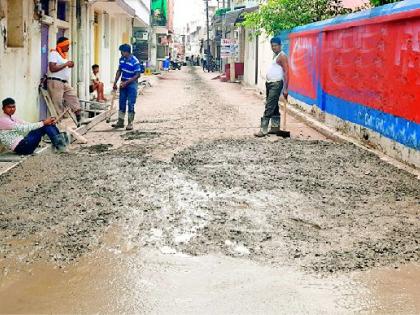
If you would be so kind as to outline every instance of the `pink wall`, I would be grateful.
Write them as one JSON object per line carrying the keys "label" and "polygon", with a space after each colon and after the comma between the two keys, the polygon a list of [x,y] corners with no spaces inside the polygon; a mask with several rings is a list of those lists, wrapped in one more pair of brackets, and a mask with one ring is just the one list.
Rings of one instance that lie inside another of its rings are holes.
{"label": "pink wall", "polygon": [[291,69],[289,89],[292,96],[310,105],[315,105],[323,111],[339,118],[373,130],[386,137],[409,147],[420,150],[420,2],[416,0],[409,0],[382,7],[322,22],[299,27],[287,35]]}
{"label": "pink wall", "polygon": [[369,3],[369,1],[367,0],[343,0],[343,3],[344,7],[349,8],[353,8],[360,7],[365,4]]}

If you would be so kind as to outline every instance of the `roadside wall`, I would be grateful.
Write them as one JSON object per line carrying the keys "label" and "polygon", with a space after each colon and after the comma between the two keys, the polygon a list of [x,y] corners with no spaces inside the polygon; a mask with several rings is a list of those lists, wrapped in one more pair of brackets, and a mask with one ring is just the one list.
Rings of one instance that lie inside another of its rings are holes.
{"label": "roadside wall", "polygon": [[257,67],[256,68],[257,52],[258,47],[257,44],[257,39],[253,30],[245,29],[245,42],[243,43],[245,51],[244,56],[244,74],[243,81],[248,85],[253,85],[258,83],[256,75]]}
{"label": "roadside wall", "polygon": [[[22,2],[22,8],[17,12],[20,16],[11,16],[8,12],[7,1],[0,0],[0,101],[7,97],[11,97],[15,99],[17,103],[17,114],[24,119],[31,121],[35,121],[39,118],[38,91],[38,86],[41,75],[41,30],[39,22],[33,19],[34,6],[33,1],[28,1]],[[22,38],[19,39],[19,47],[11,47],[7,42],[7,36],[13,36],[8,28],[8,19],[21,19],[21,25],[25,26],[22,32]]]}
{"label": "roadside wall", "polygon": [[309,110],[326,123],[346,133],[350,134],[396,158],[420,167],[420,2],[416,0],[409,0],[293,29],[290,34],[280,34],[286,44],[290,59],[291,77],[289,89],[291,95],[304,109]]}

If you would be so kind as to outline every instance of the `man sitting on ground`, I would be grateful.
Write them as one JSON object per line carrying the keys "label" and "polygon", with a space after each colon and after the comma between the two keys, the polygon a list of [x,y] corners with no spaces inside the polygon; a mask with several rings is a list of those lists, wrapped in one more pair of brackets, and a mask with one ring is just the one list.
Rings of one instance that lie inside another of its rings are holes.
{"label": "man sitting on ground", "polygon": [[33,153],[38,146],[44,135],[49,137],[54,148],[59,152],[65,151],[68,143],[67,137],[60,133],[58,129],[55,125],[56,122],[54,117],[50,117],[42,121],[35,123],[29,123],[15,117],[16,105],[14,99],[10,98],[7,98],[2,101],[2,106],[3,112],[0,116],[0,143],[7,147],[10,150],[20,155],[29,155]]}
{"label": "man sitting on ground", "polygon": [[104,102],[107,100],[104,96],[104,86],[103,82],[100,82],[99,73],[99,65],[95,64],[92,67],[91,82],[90,89],[90,93],[93,93],[95,90],[97,93],[97,101],[100,102]]}

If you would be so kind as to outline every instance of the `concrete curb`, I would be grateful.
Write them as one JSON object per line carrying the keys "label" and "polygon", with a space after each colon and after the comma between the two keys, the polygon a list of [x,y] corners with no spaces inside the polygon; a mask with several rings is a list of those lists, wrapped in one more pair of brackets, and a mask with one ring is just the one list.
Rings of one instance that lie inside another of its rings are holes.
{"label": "concrete curb", "polygon": [[288,107],[288,112],[296,118],[301,120],[309,126],[322,134],[327,137],[335,141],[342,142],[350,142],[358,147],[363,149],[376,155],[382,160],[386,162],[410,173],[416,176],[420,179],[420,170],[403,163],[394,158],[389,156],[378,150],[370,148],[361,142],[354,138],[341,133],[337,131],[332,128],[327,126],[313,117],[299,109],[293,104],[289,104],[294,107]]}

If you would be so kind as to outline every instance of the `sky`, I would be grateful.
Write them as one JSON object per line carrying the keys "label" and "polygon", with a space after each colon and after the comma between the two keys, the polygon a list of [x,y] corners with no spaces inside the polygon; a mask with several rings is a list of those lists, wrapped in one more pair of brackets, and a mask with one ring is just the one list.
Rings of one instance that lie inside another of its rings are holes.
{"label": "sky", "polygon": [[204,8],[204,4],[203,0],[175,0],[174,11],[174,25],[175,29],[182,29],[188,22],[196,19],[201,15]]}

